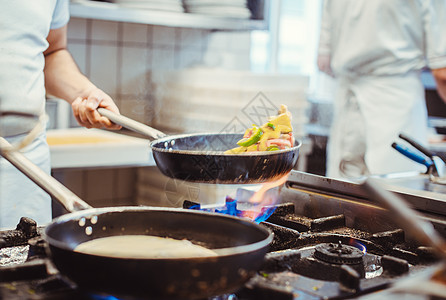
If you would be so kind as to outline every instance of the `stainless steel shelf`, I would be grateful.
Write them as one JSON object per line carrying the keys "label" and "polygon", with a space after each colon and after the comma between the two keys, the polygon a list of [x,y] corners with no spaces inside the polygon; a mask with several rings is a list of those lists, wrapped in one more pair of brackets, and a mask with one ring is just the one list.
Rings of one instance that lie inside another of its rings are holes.
{"label": "stainless steel shelf", "polygon": [[268,29],[268,24],[267,20],[257,20],[233,18],[216,17],[196,14],[171,12],[129,8],[123,7],[113,3],[83,1],[81,2],[72,2],[70,5],[70,13],[72,17],[123,22],[158,25],[171,27],[194,28],[216,30],[232,30],[236,31],[255,30],[264,30]]}

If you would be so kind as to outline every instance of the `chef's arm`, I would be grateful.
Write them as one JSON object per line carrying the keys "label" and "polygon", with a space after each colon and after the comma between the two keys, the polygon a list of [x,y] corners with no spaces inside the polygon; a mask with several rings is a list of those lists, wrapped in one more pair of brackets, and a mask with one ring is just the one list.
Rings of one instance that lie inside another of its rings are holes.
{"label": "chef's arm", "polygon": [[67,26],[51,30],[47,38],[49,45],[48,49],[44,52],[45,60],[45,69],[44,67],[46,93],[65,100],[71,104],[74,115],[79,124],[88,128],[100,128],[119,129],[121,126],[114,124],[107,118],[100,115],[96,109],[102,107],[119,114],[119,110],[111,97],[97,87],[84,75],[80,71],[67,49]]}
{"label": "chef's arm", "polygon": [[438,93],[445,103],[446,103],[446,68],[442,68],[440,69],[436,69],[432,70],[432,73],[435,79],[437,86],[437,91]]}

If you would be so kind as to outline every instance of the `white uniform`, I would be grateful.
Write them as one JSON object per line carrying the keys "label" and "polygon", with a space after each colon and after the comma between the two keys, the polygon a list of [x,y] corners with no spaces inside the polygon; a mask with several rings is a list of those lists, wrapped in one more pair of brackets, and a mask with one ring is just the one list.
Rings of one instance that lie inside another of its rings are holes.
{"label": "white uniform", "polygon": [[[69,17],[68,0],[16,0],[14,1],[0,1],[0,85],[0,135],[4,137],[10,142],[20,141],[29,130],[35,125],[36,119],[14,115],[14,113],[19,113],[38,116],[44,112],[45,101],[44,75],[43,70],[45,61],[43,53],[48,47],[47,37],[50,30],[62,27],[67,24]],[[30,180],[19,172],[4,159],[0,157],[0,229],[15,227],[21,217],[26,216],[34,218],[40,226],[51,221],[51,198]],[[43,131],[34,142],[23,150],[24,154],[37,165],[49,173],[50,169],[49,151]]]}
{"label": "white uniform", "polygon": [[398,133],[405,133],[421,143],[427,143],[427,116],[424,95],[424,88],[420,79],[420,71],[426,67],[433,69],[446,67],[446,0],[325,0],[323,12],[319,50],[319,55],[330,57],[331,67],[338,84],[335,100],[335,112],[331,134],[329,139],[327,163],[327,176],[334,177],[354,178],[370,174],[382,174],[415,170],[425,170],[423,166],[410,161],[391,147],[392,142],[398,141]]}

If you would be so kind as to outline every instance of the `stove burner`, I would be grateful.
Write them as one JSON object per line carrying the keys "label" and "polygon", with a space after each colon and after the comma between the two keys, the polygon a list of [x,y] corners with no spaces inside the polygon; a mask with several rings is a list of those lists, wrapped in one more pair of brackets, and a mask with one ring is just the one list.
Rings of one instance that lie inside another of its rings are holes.
{"label": "stove burner", "polygon": [[314,256],[319,259],[325,262],[335,264],[346,264],[350,265],[362,263],[364,254],[362,251],[355,247],[342,244],[340,241],[338,244],[330,243],[326,243],[320,244],[315,246]]}

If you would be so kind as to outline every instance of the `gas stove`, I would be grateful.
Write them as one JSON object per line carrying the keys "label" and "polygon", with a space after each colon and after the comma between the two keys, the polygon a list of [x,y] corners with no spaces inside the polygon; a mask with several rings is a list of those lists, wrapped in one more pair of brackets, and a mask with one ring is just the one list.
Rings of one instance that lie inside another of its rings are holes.
{"label": "gas stove", "polygon": [[[274,231],[274,240],[261,268],[242,288],[229,295],[218,295],[211,299],[247,300],[252,299],[380,299],[387,297],[398,299],[429,299],[433,296],[446,295],[444,267],[431,248],[420,244],[405,233],[394,221],[393,216],[365,194],[358,184],[340,181],[305,173],[293,171],[280,193],[280,200],[271,216],[260,224]],[[16,230],[0,232],[0,299],[118,299],[107,295],[94,295],[78,289],[75,284],[60,276],[45,253],[41,234],[43,229],[29,219],[23,217]],[[442,234],[446,234],[446,215],[443,211],[444,194],[410,192],[389,185],[389,189],[393,190],[415,205],[425,219],[431,221]],[[187,208],[197,204],[186,201],[183,206]]]}
{"label": "gas stove", "polygon": [[[271,253],[267,254],[264,265],[259,273],[244,287],[243,292],[250,296],[245,299],[343,299],[347,298],[370,299],[382,299],[386,297],[394,299],[429,299],[433,296],[446,297],[446,283],[443,265],[434,254],[432,249],[421,244],[404,232],[396,222],[394,215],[368,196],[359,183],[336,180],[301,172],[292,172],[281,194],[281,203],[272,216],[262,224],[272,229],[275,235]],[[380,179],[386,188],[402,197],[416,209],[424,219],[431,222],[442,235],[446,237],[446,194],[433,192],[444,187],[432,187],[425,175],[406,175],[381,177]],[[428,293],[423,287],[432,283],[432,278],[442,282]]]}
{"label": "gas stove", "polygon": [[274,214],[263,224],[273,230],[275,238],[272,244],[272,251],[266,257],[260,272],[241,290],[242,299],[336,299],[359,298],[364,295],[381,291],[387,289],[395,282],[426,271],[436,265],[438,261],[431,249],[418,244],[413,241],[407,241],[403,230],[397,228],[381,232],[369,232],[346,226],[346,216],[342,214],[312,219],[296,215],[294,204],[283,204],[279,207],[284,208],[279,214]]}

